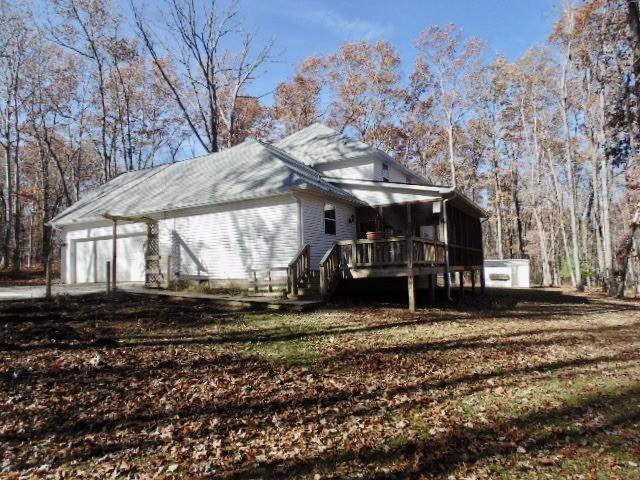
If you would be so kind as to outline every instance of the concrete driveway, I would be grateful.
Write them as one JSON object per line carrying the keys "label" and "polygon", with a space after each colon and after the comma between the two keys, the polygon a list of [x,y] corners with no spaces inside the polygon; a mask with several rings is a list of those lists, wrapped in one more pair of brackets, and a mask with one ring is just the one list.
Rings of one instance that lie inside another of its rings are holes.
{"label": "concrete driveway", "polygon": [[[14,287],[0,287],[0,301],[19,300],[41,298],[45,298],[45,286],[16,286]],[[52,285],[52,295],[84,295],[94,293],[106,292],[106,287],[104,283],[94,283],[92,284],[80,284],[70,285],[56,284]],[[120,289],[137,284],[119,284]]]}

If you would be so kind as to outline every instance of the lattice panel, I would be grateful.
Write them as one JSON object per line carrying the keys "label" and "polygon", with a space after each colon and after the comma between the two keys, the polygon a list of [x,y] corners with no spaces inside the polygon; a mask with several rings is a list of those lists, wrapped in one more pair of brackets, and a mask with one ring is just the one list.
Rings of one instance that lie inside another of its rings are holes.
{"label": "lattice panel", "polygon": [[160,288],[162,283],[163,277],[160,260],[159,229],[158,223],[147,223],[147,246],[145,256],[145,286],[152,288]]}

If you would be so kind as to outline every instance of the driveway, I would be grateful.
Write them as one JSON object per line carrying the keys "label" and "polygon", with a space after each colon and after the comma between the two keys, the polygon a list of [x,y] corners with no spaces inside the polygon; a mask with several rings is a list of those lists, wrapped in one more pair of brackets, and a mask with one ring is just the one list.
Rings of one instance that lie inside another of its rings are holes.
{"label": "driveway", "polygon": [[[35,298],[45,298],[45,285],[38,286],[28,286],[0,287],[0,301],[7,300],[21,300]],[[70,285],[56,284],[52,285],[52,295],[84,295],[94,293],[106,292],[106,287],[104,283],[93,283],[91,284],[78,284]],[[119,284],[119,287],[124,287],[135,284]]]}

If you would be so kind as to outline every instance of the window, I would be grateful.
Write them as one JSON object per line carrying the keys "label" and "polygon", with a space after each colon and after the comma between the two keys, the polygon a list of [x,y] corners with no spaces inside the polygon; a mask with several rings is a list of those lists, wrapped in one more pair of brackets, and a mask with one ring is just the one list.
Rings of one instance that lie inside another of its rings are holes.
{"label": "window", "polygon": [[336,216],[335,207],[327,203],[324,208],[324,224],[325,234],[336,235]]}
{"label": "window", "polygon": [[388,165],[383,163],[382,166],[382,180],[385,182],[389,182],[389,167]]}

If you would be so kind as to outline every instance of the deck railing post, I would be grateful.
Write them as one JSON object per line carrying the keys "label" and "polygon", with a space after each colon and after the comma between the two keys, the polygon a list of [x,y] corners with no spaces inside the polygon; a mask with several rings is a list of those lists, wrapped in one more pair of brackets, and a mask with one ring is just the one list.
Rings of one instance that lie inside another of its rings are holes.
{"label": "deck railing post", "polygon": [[321,265],[319,268],[320,291],[322,298],[326,297],[327,293],[327,288],[325,276],[325,266]]}
{"label": "deck railing post", "polygon": [[298,269],[295,268],[291,269],[291,279],[292,291],[293,295],[298,295],[298,279],[297,270]]}
{"label": "deck railing post", "polygon": [[352,243],[352,264],[353,268],[356,268],[357,266],[357,242],[355,239]]}

